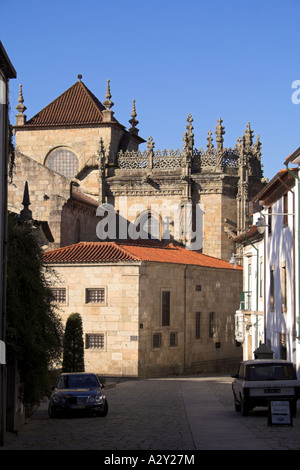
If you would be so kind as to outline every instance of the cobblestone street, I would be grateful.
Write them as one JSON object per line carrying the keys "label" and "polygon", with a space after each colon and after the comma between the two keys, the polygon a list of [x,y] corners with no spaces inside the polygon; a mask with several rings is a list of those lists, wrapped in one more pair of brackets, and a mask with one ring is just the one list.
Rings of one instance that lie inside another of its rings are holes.
{"label": "cobblestone street", "polygon": [[189,377],[120,382],[115,387],[105,390],[109,403],[109,413],[105,418],[91,417],[75,417],[56,419],[49,419],[47,412],[47,403],[42,403],[29,421],[16,436],[8,435],[5,446],[1,450],[161,450],[184,451],[230,449],[300,450],[300,412],[293,420],[293,426],[268,426],[266,409],[257,409],[248,417],[242,417],[240,413],[235,412],[232,399],[231,385],[232,379],[228,377],[196,377]]}

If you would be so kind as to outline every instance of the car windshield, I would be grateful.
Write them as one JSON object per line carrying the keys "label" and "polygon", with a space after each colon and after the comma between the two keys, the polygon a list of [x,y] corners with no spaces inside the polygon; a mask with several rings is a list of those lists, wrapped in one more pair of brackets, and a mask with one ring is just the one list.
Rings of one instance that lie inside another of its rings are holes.
{"label": "car windshield", "polygon": [[248,369],[247,375],[247,379],[251,381],[262,381],[266,380],[270,381],[281,380],[293,380],[296,378],[294,369],[292,364],[277,364],[271,363],[273,364],[264,364],[250,365]]}
{"label": "car windshield", "polygon": [[99,383],[96,377],[92,375],[77,375],[71,374],[73,375],[65,375],[61,376],[58,382],[57,387],[59,389],[84,389],[95,388],[99,387]]}

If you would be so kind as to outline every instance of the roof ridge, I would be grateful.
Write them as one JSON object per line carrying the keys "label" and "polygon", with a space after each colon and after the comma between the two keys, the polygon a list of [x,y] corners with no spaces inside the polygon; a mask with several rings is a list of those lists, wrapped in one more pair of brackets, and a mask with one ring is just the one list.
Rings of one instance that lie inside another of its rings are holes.
{"label": "roof ridge", "polygon": [[[129,250],[127,250],[121,246],[120,245],[119,246],[117,242],[113,241],[114,242],[109,242],[112,244],[120,250],[125,254],[130,256],[134,258],[135,260],[140,261],[141,259],[142,258],[135,256],[137,255],[133,255]],[[108,241],[107,243],[109,243]]]}
{"label": "roof ridge", "polygon": [[[91,122],[89,123],[102,122],[103,120],[103,115],[102,113],[106,108],[100,101],[88,88],[80,79],[62,93],[56,98],[43,108],[24,124],[26,125],[65,125],[75,123],[76,119],[79,124]],[[74,94],[76,99],[74,101]]]}
{"label": "roof ridge", "polygon": [[98,105],[102,106],[103,107],[102,111],[104,111],[106,109],[105,107],[100,101],[88,88],[80,79],[77,83],[79,83],[83,88],[89,97],[91,98],[92,102],[96,109],[96,111],[100,113],[100,114],[102,118],[102,113]]}

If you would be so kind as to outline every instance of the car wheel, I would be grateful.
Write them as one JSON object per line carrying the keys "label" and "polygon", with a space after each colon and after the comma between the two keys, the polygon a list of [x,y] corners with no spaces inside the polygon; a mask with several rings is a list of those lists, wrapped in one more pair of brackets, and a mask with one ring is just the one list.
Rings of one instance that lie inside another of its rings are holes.
{"label": "car wheel", "polygon": [[249,414],[250,409],[248,403],[243,400],[241,403],[241,408],[242,416],[248,416]]}
{"label": "car wheel", "polygon": [[56,418],[57,416],[58,415],[54,412],[53,411],[51,406],[49,404],[48,409],[48,414],[50,418]]}
{"label": "car wheel", "polygon": [[108,403],[106,399],[104,405],[103,410],[100,411],[96,414],[100,417],[105,417],[107,415],[108,411]]}
{"label": "car wheel", "polygon": [[235,410],[236,412],[240,412],[241,410],[241,406],[240,402],[237,401],[235,394],[233,394],[234,396],[234,402]]}
{"label": "car wheel", "polygon": [[235,401],[235,411],[237,412],[241,412],[241,404]]}

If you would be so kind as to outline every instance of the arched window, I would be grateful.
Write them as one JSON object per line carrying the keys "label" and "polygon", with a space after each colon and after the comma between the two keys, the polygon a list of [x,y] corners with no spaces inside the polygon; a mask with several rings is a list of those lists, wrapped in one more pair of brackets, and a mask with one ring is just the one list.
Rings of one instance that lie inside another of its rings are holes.
{"label": "arched window", "polygon": [[78,160],[76,156],[73,152],[66,148],[58,148],[52,152],[49,156],[46,161],[46,166],[51,169],[71,179],[77,174],[78,170],[79,164]]}

